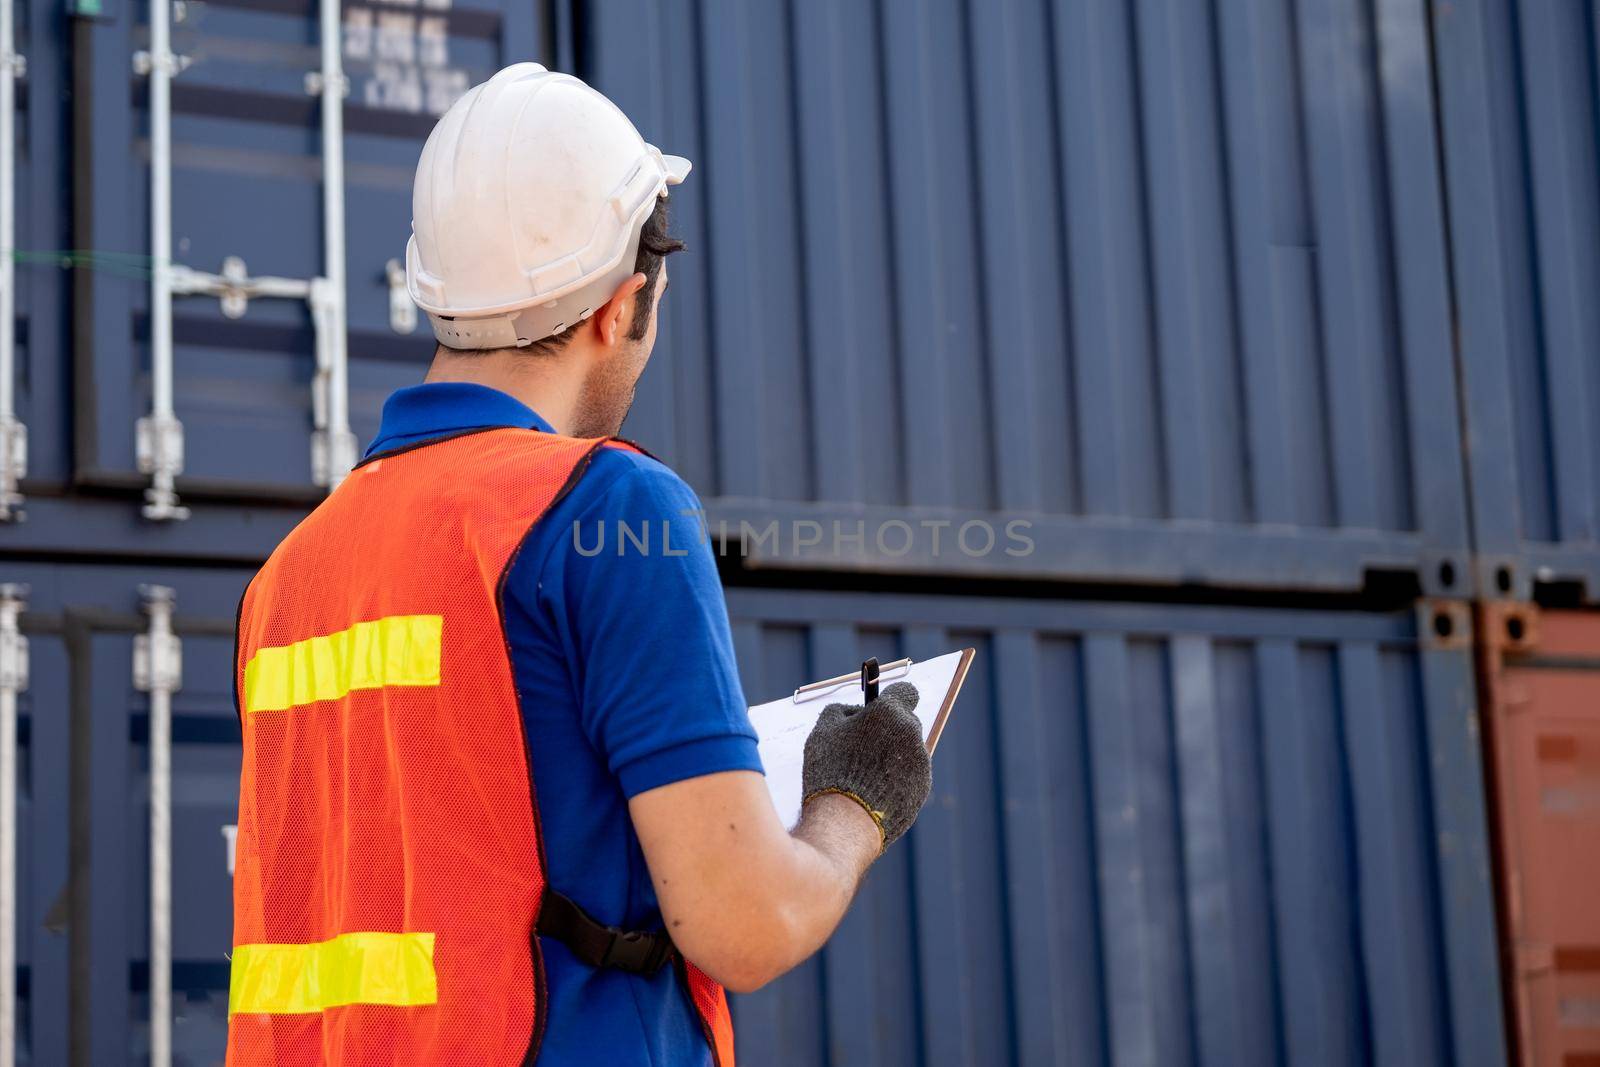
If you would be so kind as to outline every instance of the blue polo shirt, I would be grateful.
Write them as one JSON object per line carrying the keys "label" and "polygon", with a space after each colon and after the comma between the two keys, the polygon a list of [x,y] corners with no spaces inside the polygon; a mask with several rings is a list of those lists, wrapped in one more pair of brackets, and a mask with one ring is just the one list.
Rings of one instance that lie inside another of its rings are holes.
{"label": "blue polo shirt", "polygon": [[[507,578],[504,620],[524,718],[551,885],[602,922],[632,929],[660,929],[658,902],[626,805],[632,795],[676,781],[725,770],[762,770],[735,663],[723,594],[709,546],[700,537],[699,500],[685,482],[660,462],[636,453],[603,448],[577,483],[528,534]],[[707,1065],[711,1060],[706,1038],[674,968],[668,966],[649,979],[582,964],[560,943],[541,937],[548,987],[548,1019],[538,1062],[544,1067]],[[512,426],[554,432],[538,414],[506,393],[470,383],[433,383],[398,390],[384,405],[380,430],[367,456],[477,429]]]}

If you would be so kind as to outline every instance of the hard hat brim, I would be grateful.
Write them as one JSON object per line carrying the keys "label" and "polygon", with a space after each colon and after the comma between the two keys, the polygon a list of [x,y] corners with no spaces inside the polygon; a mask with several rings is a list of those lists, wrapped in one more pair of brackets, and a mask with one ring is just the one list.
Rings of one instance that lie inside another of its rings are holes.
{"label": "hard hat brim", "polygon": [[669,185],[680,184],[687,176],[693,167],[690,160],[681,156],[662,154],[661,158],[666,172],[665,182]]}

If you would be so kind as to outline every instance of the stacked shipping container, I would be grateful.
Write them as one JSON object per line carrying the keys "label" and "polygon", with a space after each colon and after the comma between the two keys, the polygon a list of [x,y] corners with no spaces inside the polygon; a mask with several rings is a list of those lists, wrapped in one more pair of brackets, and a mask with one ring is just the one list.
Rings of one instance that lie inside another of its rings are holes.
{"label": "stacked shipping container", "polygon": [[1600,746],[1595,739],[1598,622],[1593,611],[1540,611],[1528,598],[1592,607],[1600,597],[1600,449],[1593,416],[1600,392],[1600,107],[1600,13],[1593,4],[1545,4],[1487,0],[1454,8],[1439,20],[1437,67],[1442,91],[1441,143],[1448,169],[1453,263],[1459,294],[1459,360],[1478,577],[1486,602],[1479,616],[1480,697],[1493,783],[1503,959],[1514,1046],[1522,1063],[1567,1065],[1600,1062],[1600,914],[1594,892],[1600,825]]}
{"label": "stacked shipping container", "polygon": [[[714,517],[817,523],[820,545],[745,549],[755,567],[923,572],[932,591],[959,575],[1029,580],[997,591],[1043,595],[1047,581],[1209,586],[1217,603],[1240,605],[1245,586],[1297,596],[1368,589],[1382,572],[1403,572],[1425,597],[1469,597],[1473,579],[1452,351],[1449,265],[1425,7],[1339,4],[879,3],[592,5],[580,65],[660,142],[702,165],[677,198],[690,247],[659,357],[675,387],[645,394],[630,428],[690,472]],[[1443,600],[1420,600],[1421,634],[1398,660],[1348,638],[1302,641],[1279,610],[1214,607],[1233,637],[1188,631],[1182,610],[1002,600],[1012,626],[980,637],[994,719],[958,715],[934,805],[908,848],[915,937],[899,948],[886,906],[852,922],[874,946],[871,962],[852,933],[771,996],[739,1005],[742,1039],[759,1062],[906,1063],[1503,1062],[1470,682],[1470,624]],[[869,531],[900,516],[922,524],[1026,521],[1033,552],[884,551]],[[819,672],[855,652],[848,627],[824,644],[814,623],[783,638]],[[929,865],[967,889],[954,904],[918,881]],[[1423,804],[1421,837],[1371,825]],[[1423,899],[1451,927],[1434,950],[1415,906]],[[925,651],[940,646],[937,609],[921,605]],[[1441,708],[1427,696],[1426,669],[1463,704]],[[1277,731],[1298,729],[1306,749],[1278,748]],[[1349,883],[1340,872],[1379,873],[1388,885]],[[827,536],[863,521],[864,544]],[[940,601],[957,621],[982,602]],[[1374,625],[1375,616],[1352,610],[1335,625]],[[1348,849],[1327,819],[1352,819]],[[1291,839],[1311,854],[1273,853]],[[1383,735],[1358,736],[1367,714]]]}
{"label": "stacked shipping container", "polygon": [[1574,1064],[1600,1056],[1600,952],[1600,917],[1593,900],[1600,831],[1600,734],[1594,712],[1600,679],[1600,622],[1592,612],[1562,611],[1538,612],[1521,605],[1487,605],[1481,617],[1484,664],[1484,716],[1494,761],[1500,853],[1501,915],[1506,941],[1506,961],[1516,978],[1509,988],[1520,1047],[1528,1062]]}
{"label": "stacked shipping container", "polygon": [[[939,755],[935,796],[913,834],[874,872],[839,936],[819,958],[735,1008],[745,1063],[1506,1063],[1468,600],[1530,596],[1538,578],[1587,579],[1600,559],[1588,510],[1600,453],[1580,417],[1600,339],[1578,293],[1600,275],[1595,190],[1594,18],[1576,6],[1310,0],[1256,2],[623,0],[427,1],[342,8],[349,422],[365,443],[387,391],[418,378],[432,347],[389,270],[407,235],[410,168],[437,111],[500,65],[533,56],[580,73],[614,98],[654,142],[697,162],[673,209],[692,251],[677,258],[661,341],[626,431],[682,470],[705,499],[713,529],[779,526],[777,539],[748,541],[728,599],[752,703],[873,654],[922,656],[968,642],[981,652]],[[231,832],[239,757],[227,667],[235,602],[252,568],[316,498],[312,428],[328,425],[326,360],[307,300],[241,296],[240,278],[326,276],[317,5],[300,0],[214,0],[173,6],[172,172],[174,260],[234,280],[233,299],[178,297],[172,321],[174,409],[185,430],[184,521],[142,519],[135,423],[151,409],[150,106],[146,8],[78,3],[72,13],[38,1],[19,15],[29,72],[20,100],[17,410],[31,432],[26,522],[0,526],[0,581],[27,584],[28,681],[19,698],[19,1058],[38,1063],[141,1063],[151,1058],[150,741],[165,736],[140,587],[171,589],[183,657],[171,714],[173,909],[170,1036],[173,1063],[214,1063],[225,1035]],[[988,552],[954,536],[972,522],[1003,532]],[[1516,81],[1556,110],[1517,111]],[[1020,521],[1033,548],[1008,554],[1004,531]],[[910,542],[873,536],[896,519],[913,529]]]}
{"label": "stacked shipping container", "polygon": [[1600,447],[1593,416],[1600,394],[1600,217],[1600,73],[1594,43],[1600,30],[1593,4],[1515,4],[1502,0],[1457,6],[1441,23],[1438,71],[1443,88],[1442,143],[1450,175],[1453,263],[1459,285],[1460,375],[1466,415],[1476,537],[1486,594],[1526,599],[1535,582],[1577,582],[1586,600],[1600,599]]}

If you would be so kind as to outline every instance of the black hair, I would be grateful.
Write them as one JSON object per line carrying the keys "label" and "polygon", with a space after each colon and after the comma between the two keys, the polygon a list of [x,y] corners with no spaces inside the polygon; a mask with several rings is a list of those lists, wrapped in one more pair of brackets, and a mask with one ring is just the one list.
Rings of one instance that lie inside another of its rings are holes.
{"label": "black hair", "polygon": [[652,297],[666,256],[684,249],[684,241],[668,233],[668,199],[663,197],[658,199],[655,207],[643,226],[635,262],[635,272],[645,274],[646,282],[640,293],[642,299],[636,299],[633,319],[628,336],[632,340],[641,340],[647,332],[653,308]]}

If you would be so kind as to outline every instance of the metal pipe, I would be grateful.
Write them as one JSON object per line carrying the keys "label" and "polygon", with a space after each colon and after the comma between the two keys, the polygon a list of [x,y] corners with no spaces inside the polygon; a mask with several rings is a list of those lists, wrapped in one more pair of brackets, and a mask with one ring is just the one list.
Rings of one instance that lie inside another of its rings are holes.
{"label": "metal pipe", "polygon": [[16,812],[18,787],[17,730],[19,692],[27,688],[27,640],[18,630],[18,618],[25,605],[28,586],[8,583],[0,586],[0,1067],[14,1067],[16,1037],[16,956],[17,838]]}
{"label": "metal pipe", "polygon": [[173,391],[171,211],[171,81],[182,65],[170,48],[171,0],[151,0],[149,18],[150,52],[135,57],[135,68],[147,70],[149,78],[151,259],[151,411],[135,428],[140,471],[151,475],[143,513],[152,520],[178,520],[188,517],[188,510],[179,505],[174,482],[183,467],[182,425],[175,417]]}
{"label": "metal pipe", "polygon": [[20,519],[23,499],[17,485],[26,473],[26,427],[16,418],[14,385],[15,373],[15,81],[25,69],[23,58],[14,52],[14,0],[0,0],[0,521]]}
{"label": "metal pipe", "polygon": [[311,438],[312,477],[315,484],[329,486],[333,484],[332,438],[329,428],[329,404],[332,369],[329,349],[334,332],[332,304],[328,279],[321,276],[311,279],[308,303],[313,324],[314,362],[315,369],[311,392],[313,431]]}
{"label": "metal pipe", "polygon": [[170,693],[156,689],[150,695],[149,723],[150,737],[150,1013],[150,1047],[152,1067],[165,1067],[171,1061],[171,838]]}
{"label": "metal pipe", "polygon": [[322,0],[320,11],[321,100],[324,263],[327,305],[321,328],[329,333],[318,350],[323,362],[319,369],[324,419],[319,427],[321,463],[314,463],[316,480],[332,489],[340,483],[355,463],[355,440],[349,420],[343,120],[343,103],[349,87],[342,66],[341,3],[337,0]]}
{"label": "metal pipe", "polygon": [[149,694],[149,820],[150,854],[149,889],[150,958],[149,969],[150,1027],[150,1067],[171,1067],[171,966],[172,960],[171,729],[172,695],[181,685],[181,646],[171,627],[176,593],[169,586],[147,585],[139,587],[150,622],[147,632],[135,638],[134,687]]}

